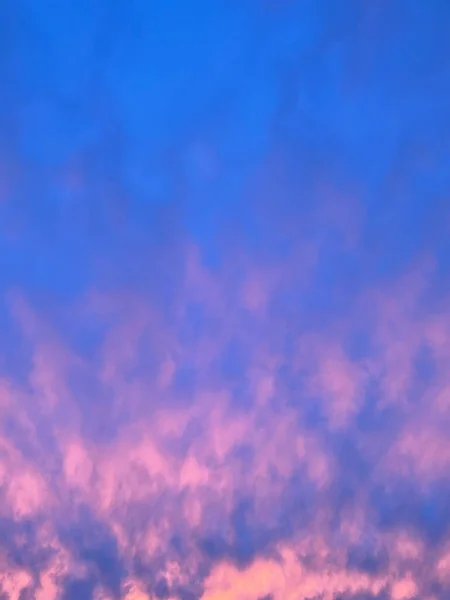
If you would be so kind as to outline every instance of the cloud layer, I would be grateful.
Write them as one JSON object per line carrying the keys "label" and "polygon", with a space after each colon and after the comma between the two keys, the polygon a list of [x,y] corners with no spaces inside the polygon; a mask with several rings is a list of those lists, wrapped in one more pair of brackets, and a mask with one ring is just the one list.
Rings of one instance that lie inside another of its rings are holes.
{"label": "cloud layer", "polygon": [[157,8],[135,1],[122,10],[107,3],[37,8],[26,1],[1,5],[2,75],[0,154],[0,598],[21,600],[444,600],[450,596],[450,329],[448,260],[450,215],[449,153],[448,7],[437,1],[346,3],[323,0],[316,2],[171,3]]}

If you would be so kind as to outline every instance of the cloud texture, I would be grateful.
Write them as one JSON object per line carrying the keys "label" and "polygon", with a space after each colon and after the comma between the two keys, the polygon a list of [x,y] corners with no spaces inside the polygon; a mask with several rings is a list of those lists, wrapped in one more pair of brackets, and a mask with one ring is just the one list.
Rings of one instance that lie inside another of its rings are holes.
{"label": "cloud texture", "polygon": [[449,7],[438,0],[399,2],[280,1],[131,3],[7,2],[0,2],[1,78],[0,123],[0,599],[24,600],[444,600],[450,597],[450,178]]}

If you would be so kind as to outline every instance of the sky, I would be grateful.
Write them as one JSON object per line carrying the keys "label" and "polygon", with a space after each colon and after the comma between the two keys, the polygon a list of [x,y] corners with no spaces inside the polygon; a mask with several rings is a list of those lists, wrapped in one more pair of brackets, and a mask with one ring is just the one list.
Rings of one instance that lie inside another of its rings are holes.
{"label": "sky", "polygon": [[448,600],[450,593],[450,3],[446,0],[116,0],[0,0],[0,600]]}

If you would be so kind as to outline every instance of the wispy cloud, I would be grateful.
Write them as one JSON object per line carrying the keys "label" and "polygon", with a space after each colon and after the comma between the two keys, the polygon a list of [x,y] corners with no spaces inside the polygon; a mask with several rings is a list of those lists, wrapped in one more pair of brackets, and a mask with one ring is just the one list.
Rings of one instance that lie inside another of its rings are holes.
{"label": "wispy cloud", "polygon": [[161,8],[134,3],[122,11],[110,6],[35,8],[24,2],[0,6],[0,37],[6,41],[0,71],[7,83],[0,99],[0,598],[47,600],[444,600],[450,593],[450,423],[448,234],[449,230],[448,130],[448,9],[438,2],[346,4],[325,0],[309,6],[302,2],[247,2],[227,7],[198,1],[188,7],[174,1]]}

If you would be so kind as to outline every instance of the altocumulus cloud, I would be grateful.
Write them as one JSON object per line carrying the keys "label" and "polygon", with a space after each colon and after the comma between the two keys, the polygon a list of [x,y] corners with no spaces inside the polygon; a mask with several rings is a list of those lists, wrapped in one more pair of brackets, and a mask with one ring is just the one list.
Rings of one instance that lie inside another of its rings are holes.
{"label": "altocumulus cloud", "polygon": [[157,9],[137,2],[122,10],[107,5],[42,7],[4,2],[1,8],[4,46],[0,70],[7,85],[1,95],[0,210],[0,598],[21,600],[444,600],[450,596],[450,293],[448,270],[450,198],[448,129],[450,122],[448,8],[441,2],[320,2],[195,3],[189,7],[175,1]]}

